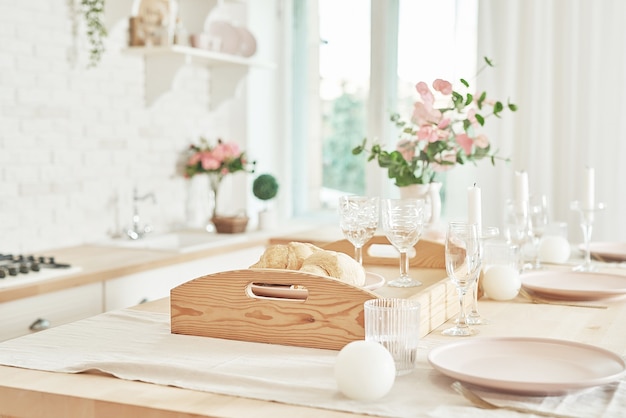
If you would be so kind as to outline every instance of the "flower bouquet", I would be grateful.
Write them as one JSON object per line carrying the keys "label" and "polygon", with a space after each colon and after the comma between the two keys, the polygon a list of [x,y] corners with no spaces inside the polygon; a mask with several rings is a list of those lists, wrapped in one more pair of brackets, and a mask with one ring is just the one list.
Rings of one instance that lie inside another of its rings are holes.
{"label": "flower bouquet", "polygon": [[[212,221],[218,232],[242,232],[247,224],[248,218],[244,216],[232,217],[221,217],[216,214],[218,192],[221,182],[226,175],[242,171],[253,173],[256,162],[247,160],[245,153],[239,149],[238,143],[226,142],[219,138],[214,146],[210,145],[206,138],[200,137],[200,144],[191,144],[186,153],[186,162],[184,168],[184,177],[189,178],[202,174],[208,176],[210,186],[214,199]],[[223,223],[223,229],[219,225]]]}
{"label": "flower bouquet", "polygon": [[[432,84],[432,91],[425,82],[419,82],[415,87],[421,99],[414,103],[413,112],[409,120],[405,120],[397,113],[391,114],[391,121],[401,130],[400,138],[394,151],[386,151],[377,143],[367,150],[367,138],[363,143],[352,150],[353,155],[369,152],[368,161],[376,159],[380,167],[388,169],[388,177],[395,180],[395,185],[401,187],[416,184],[427,184],[434,181],[436,173],[445,171],[459,165],[488,158],[494,166],[498,152],[492,149],[489,139],[479,130],[490,116],[499,117],[504,110],[517,111],[517,106],[511,103],[504,104],[500,101],[488,100],[486,92],[475,94],[471,93],[469,84],[464,78],[459,81],[468,92],[462,93],[454,90],[452,84],[446,80],[436,79]],[[485,56],[483,66],[478,73],[487,67],[493,67],[492,62]]]}

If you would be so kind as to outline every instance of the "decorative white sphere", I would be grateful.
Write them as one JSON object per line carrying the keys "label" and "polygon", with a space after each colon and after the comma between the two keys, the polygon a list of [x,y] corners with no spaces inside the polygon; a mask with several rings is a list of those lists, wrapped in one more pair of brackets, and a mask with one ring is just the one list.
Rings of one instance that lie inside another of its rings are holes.
{"label": "decorative white sphere", "polygon": [[566,238],[559,236],[547,236],[542,239],[539,248],[539,257],[542,262],[555,263],[564,263],[570,258],[571,250],[569,243]]}
{"label": "decorative white sphere", "polygon": [[489,298],[500,301],[513,299],[517,296],[521,287],[521,282],[518,271],[510,265],[495,265],[490,267],[484,272],[482,280],[483,288]]}
{"label": "decorative white sphere", "polygon": [[334,371],[336,381],[340,392],[352,399],[366,401],[375,400],[383,397],[390,391],[395,381],[396,371],[394,360],[389,351],[380,343],[360,340],[352,342],[343,347],[336,359]]}

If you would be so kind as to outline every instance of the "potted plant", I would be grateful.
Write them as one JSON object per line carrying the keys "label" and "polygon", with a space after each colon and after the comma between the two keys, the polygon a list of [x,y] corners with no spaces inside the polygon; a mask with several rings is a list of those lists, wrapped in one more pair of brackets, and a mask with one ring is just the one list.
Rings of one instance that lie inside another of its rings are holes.
{"label": "potted plant", "polygon": [[[457,92],[449,81],[437,79],[432,84],[432,89],[424,82],[417,83],[416,90],[421,98],[414,103],[413,113],[408,120],[393,112],[390,119],[400,131],[400,137],[395,150],[387,151],[379,144],[374,144],[368,148],[366,139],[351,151],[355,156],[365,152],[368,161],[376,160],[380,167],[387,170],[388,178],[394,180],[394,184],[399,187],[401,196],[425,198],[431,202],[431,224],[439,219],[441,183],[436,179],[438,174],[467,163],[475,163],[484,159],[495,165],[496,159],[509,159],[499,157],[485,134],[481,130],[488,117],[500,118],[504,110],[517,111],[517,106],[509,101],[506,105],[499,101],[487,99],[487,92],[472,93],[468,82],[462,78],[460,82],[465,91]],[[485,56],[482,70],[493,65],[490,59]]]}
{"label": "potted plant", "polygon": [[213,200],[212,205],[213,209],[211,220],[217,232],[222,233],[233,233],[244,232],[248,221],[248,216],[220,216],[217,212],[217,201],[221,182],[225,176],[241,171],[250,173],[254,173],[255,161],[248,161],[245,152],[240,150],[238,145],[234,142],[225,142],[219,138],[216,144],[212,145],[202,136],[199,144],[190,144],[185,156],[186,160],[184,171],[184,177],[190,178],[196,175],[204,175],[208,176],[211,193]]}
{"label": "potted plant", "polygon": [[261,174],[254,180],[252,189],[254,196],[265,203],[265,207],[259,214],[259,229],[270,229],[275,227],[277,222],[275,212],[269,208],[268,202],[276,196],[279,188],[278,182],[274,176],[270,174]]}

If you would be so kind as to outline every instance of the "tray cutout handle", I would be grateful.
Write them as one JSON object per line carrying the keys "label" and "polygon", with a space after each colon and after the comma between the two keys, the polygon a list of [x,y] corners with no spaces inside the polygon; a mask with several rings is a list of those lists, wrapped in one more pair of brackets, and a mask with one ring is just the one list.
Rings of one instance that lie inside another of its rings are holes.
{"label": "tray cutout handle", "polygon": [[280,284],[255,282],[251,282],[246,286],[245,290],[248,297],[259,299],[264,299],[277,300],[291,302],[304,302],[309,298],[309,293],[307,288],[301,285],[291,284]]}

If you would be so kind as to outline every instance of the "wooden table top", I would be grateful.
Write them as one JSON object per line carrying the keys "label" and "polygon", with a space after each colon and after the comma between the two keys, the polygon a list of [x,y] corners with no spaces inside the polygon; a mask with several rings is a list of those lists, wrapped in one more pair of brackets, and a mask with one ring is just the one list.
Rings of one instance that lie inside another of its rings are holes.
{"label": "wooden table top", "polygon": [[[148,416],[156,418],[183,417],[206,417],[210,416],[231,417],[251,416],[260,417],[351,417],[359,415],[336,411],[322,410],[300,406],[235,397],[118,379],[107,375],[95,374],[71,374],[53,373],[9,367],[0,367],[0,416],[27,417],[79,416],[84,417],[129,417]],[[611,350],[621,355],[626,354],[626,304],[624,300],[601,301],[609,309],[594,309],[531,303],[520,297],[512,301],[498,302],[486,299],[480,302],[481,313],[492,320],[492,324],[480,327],[480,334],[486,336],[517,336],[558,338],[591,344]],[[135,307],[135,309],[157,312],[169,312],[169,299],[163,299]],[[435,331],[426,338],[436,341],[456,341]],[[480,410],[470,408],[468,403],[468,410],[480,416]],[[450,325],[451,320],[440,328]]]}

